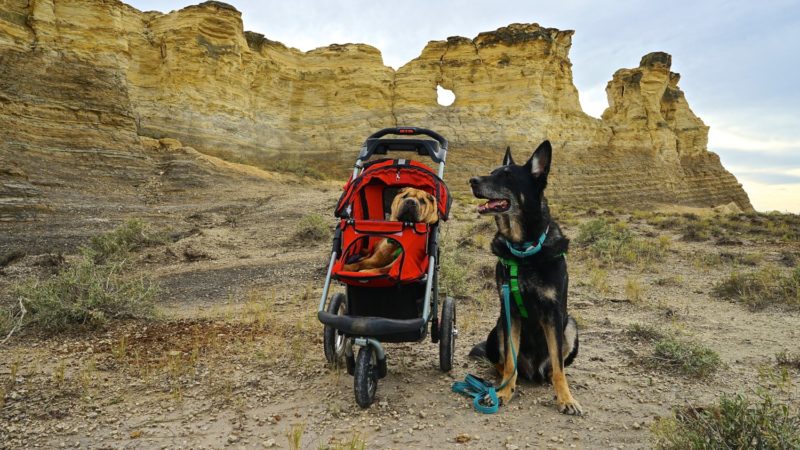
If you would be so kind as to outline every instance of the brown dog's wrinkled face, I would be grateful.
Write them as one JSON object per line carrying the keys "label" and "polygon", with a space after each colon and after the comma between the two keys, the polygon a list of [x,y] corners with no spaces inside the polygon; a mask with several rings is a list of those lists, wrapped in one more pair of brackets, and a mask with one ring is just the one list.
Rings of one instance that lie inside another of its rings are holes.
{"label": "brown dog's wrinkled face", "polygon": [[426,223],[431,224],[438,222],[438,211],[436,199],[430,194],[421,190],[409,187],[406,187],[401,189],[395,197],[392,203],[390,220],[394,221]]}

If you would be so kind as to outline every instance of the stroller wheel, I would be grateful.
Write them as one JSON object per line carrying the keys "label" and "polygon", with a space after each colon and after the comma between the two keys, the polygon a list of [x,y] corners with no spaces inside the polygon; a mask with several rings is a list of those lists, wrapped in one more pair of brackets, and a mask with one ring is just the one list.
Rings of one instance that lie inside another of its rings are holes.
{"label": "stroller wheel", "polygon": [[363,408],[369,407],[374,401],[379,376],[376,358],[374,349],[371,346],[367,345],[360,348],[358,355],[356,359],[354,378],[354,388],[356,401],[359,406]]}
{"label": "stroller wheel", "polygon": [[[344,354],[345,343],[346,337],[334,328],[325,324],[323,335],[323,344],[325,357],[328,363],[332,364],[339,362]],[[346,298],[345,294],[338,293],[333,296],[330,302],[327,312],[338,315],[346,315],[347,311]]]}
{"label": "stroller wheel", "polygon": [[355,372],[355,357],[352,355],[349,356],[345,355],[346,368],[348,375],[354,376]]}
{"label": "stroller wheel", "polygon": [[446,297],[443,303],[441,318],[439,329],[440,336],[439,345],[439,361],[441,371],[448,372],[452,369],[455,345],[455,338],[456,334],[455,330],[456,312],[454,300],[450,297]]}

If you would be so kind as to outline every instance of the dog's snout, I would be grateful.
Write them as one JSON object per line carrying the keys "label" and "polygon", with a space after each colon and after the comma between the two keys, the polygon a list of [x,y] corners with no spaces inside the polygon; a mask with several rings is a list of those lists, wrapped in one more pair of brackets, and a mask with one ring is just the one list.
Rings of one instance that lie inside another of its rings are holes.
{"label": "dog's snout", "polygon": [[471,177],[469,180],[470,185],[473,186],[478,184],[479,182],[479,177],[475,176],[476,177]]}

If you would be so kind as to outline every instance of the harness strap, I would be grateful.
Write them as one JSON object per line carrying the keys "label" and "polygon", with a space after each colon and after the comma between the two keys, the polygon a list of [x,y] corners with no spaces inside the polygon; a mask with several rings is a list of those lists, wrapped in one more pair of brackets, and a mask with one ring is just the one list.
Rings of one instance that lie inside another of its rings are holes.
{"label": "harness strap", "polygon": [[506,295],[508,290],[510,290],[522,318],[528,318],[528,313],[521,295],[518,277],[519,265],[517,261],[511,259],[499,258],[500,262],[505,266],[509,273],[509,278],[507,282],[503,283],[502,288],[504,292],[504,296]]}
{"label": "harness strap", "polygon": [[525,258],[534,255],[540,251],[544,242],[549,231],[549,224],[539,238],[536,244],[532,242],[525,242],[521,244],[522,250],[516,248],[515,249],[516,245],[507,240],[505,241],[508,248],[511,253],[515,256],[519,258]]}

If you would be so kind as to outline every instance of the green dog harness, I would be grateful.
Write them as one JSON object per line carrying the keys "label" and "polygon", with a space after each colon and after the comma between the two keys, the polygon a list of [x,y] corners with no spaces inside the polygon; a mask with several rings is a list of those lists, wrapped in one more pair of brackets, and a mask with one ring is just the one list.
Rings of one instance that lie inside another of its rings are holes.
{"label": "green dog harness", "polygon": [[499,260],[509,272],[509,282],[503,283],[502,288],[504,296],[507,296],[509,291],[515,302],[516,303],[522,318],[528,318],[528,312],[524,305],[519,286],[518,276],[519,266],[518,262],[512,259],[507,259],[500,257]]}

